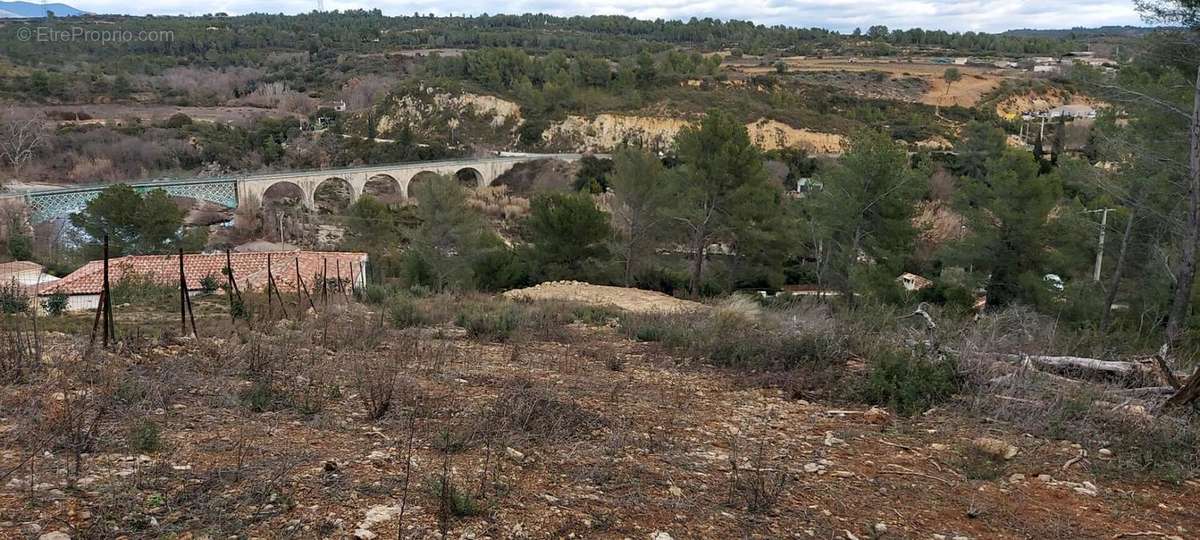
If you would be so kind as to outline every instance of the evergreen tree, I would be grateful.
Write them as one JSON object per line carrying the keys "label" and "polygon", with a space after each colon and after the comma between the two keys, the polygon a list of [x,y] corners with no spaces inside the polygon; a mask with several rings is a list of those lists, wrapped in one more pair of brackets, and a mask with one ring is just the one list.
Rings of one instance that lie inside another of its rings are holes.
{"label": "evergreen tree", "polygon": [[745,127],[728,114],[715,110],[708,113],[698,127],[685,130],[678,135],[675,144],[680,166],[673,175],[674,193],[671,216],[680,227],[683,242],[692,257],[689,290],[693,296],[699,295],[703,280],[704,265],[710,245],[717,243],[736,244],[740,234],[745,239],[759,216],[753,209],[754,205],[778,204],[777,187],[770,186],[760,152],[752,145]]}
{"label": "evergreen tree", "polygon": [[854,289],[853,280],[861,263],[870,263],[871,273],[883,275],[889,282],[901,268],[905,256],[910,252],[916,233],[912,225],[912,218],[916,202],[928,189],[928,173],[911,168],[905,147],[894,142],[884,133],[864,130],[852,135],[847,151],[835,166],[818,177],[822,189],[814,198],[814,216],[827,247],[820,273],[829,284],[839,289],[849,298]]}

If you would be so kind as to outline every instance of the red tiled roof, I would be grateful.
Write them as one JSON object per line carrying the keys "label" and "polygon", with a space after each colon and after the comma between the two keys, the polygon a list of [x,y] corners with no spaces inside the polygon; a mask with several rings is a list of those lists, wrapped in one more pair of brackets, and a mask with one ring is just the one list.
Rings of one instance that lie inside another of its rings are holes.
{"label": "red tiled roof", "polygon": [[[277,286],[282,291],[294,291],[296,287],[296,271],[298,262],[300,277],[311,292],[316,289],[313,277],[319,275],[327,262],[329,279],[334,279],[340,267],[342,280],[349,280],[352,269],[355,281],[361,282],[359,277],[365,266],[367,254],[358,252],[285,251],[281,252],[251,252],[230,254],[231,265],[240,290],[264,289],[268,279],[268,257]],[[179,282],[179,255],[151,255],[147,256],[129,256],[110,259],[109,264],[110,283],[117,283],[126,273],[146,276],[163,285],[177,287]],[[61,292],[70,295],[99,294],[103,283],[103,261],[91,261],[71,274],[44,288],[39,294],[46,295]],[[184,269],[189,290],[202,290],[201,281],[210,274],[222,285],[226,281],[223,271],[226,265],[226,255],[222,253],[208,254],[184,254]]]}

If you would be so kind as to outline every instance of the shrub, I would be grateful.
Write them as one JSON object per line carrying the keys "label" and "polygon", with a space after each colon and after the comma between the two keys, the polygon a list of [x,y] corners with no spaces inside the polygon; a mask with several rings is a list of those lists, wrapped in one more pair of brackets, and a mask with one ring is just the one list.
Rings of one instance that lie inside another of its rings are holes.
{"label": "shrub", "polygon": [[405,336],[393,345],[389,355],[381,355],[360,351],[352,352],[349,360],[352,366],[355,387],[368,419],[375,420],[383,418],[392,407],[398,390],[403,380],[401,374],[409,362],[418,356],[418,345],[415,339]]}
{"label": "shrub", "polygon": [[628,314],[621,319],[621,329],[629,337],[638,341],[649,342],[659,342],[668,348],[674,349],[685,346],[692,335],[692,320],[685,315],[667,314]]}
{"label": "shrub", "polygon": [[144,419],[135,423],[130,430],[128,440],[130,448],[136,452],[145,453],[151,453],[156,452],[162,449],[163,445],[161,438],[161,431],[158,425],[150,419]]}
{"label": "shrub", "polygon": [[468,306],[457,315],[456,324],[466,330],[468,337],[490,341],[505,341],[511,338],[517,329],[520,317],[518,309],[514,306],[508,305],[495,307],[480,305]]}
{"label": "shrub", "polygon": [[243,403],[251,410],[255,412],[264,412],[274,410],[278,407],[280,400],[277,391],[269,382],[260,380],[253,383],[252,386],[241,393],[240,397]]}
{"label": "shrub", "polygon": [[208,274],[201,279],[199,283],[201,287],[202,292],[206,294],[211,294],[218,290],[220,284],[216,276],[212,274]]}
{"label": "shrub", "polygon": [[419,326],[423,326],[429,324],[429,319],[414,299],[406,296],[394,296],[389,299],[388,314],[391,323],[398,328],[406,328]]}
{"label": "shrub", "polygon": [[44,310],[50,315],[55,317],[63,315],[67,310],[69,303],[68,297],[65,293],[57,292],[51,295],[43,301],[42,305]]}
{"label": "shrub", "polygon": [[621,313],[618,309],[605,306],[579,305],[572,310],[572,319],[578,321],[588,324],[597,325],[603,325],[614,319],[619,319]]}
{"label": "shrub", "polygon": [[479,515],[482,511],[482,507],[474,496],[458,487],[452,479],[444,475],[430,476],[427,482],[427,489],[430,495],[438,499],[439,503],[439,512],[442,516],[467,517]]}
{"label": "shrub", "polygon": [[519,378],[510,382],[492,404],[479,419],[474,431],[487,436],[550,442],[578,439],[604,424],[603,418],[584,409],[575,401],[557,395],[527,379]]}
{"label": "shrub", "polygon": [[[359,301],[367,304],[378,305],[382,304],[392,297],[392,288],[386,285],[376,284],[372,283],[354,290],[355,297]],[[318,283],[321,281],[319,276],[313,281]]]}
{"label": "shrub", "polygon": [[0,285],[0,313],[7,314],[14,314],[23,313],[29,309],[30,297],[19,286],[14,283],[6,284]]}
{"label": "shrub", "polygon": [[112,286],[113,304],[123,304],[127,303],[140,306],[166,308],[175,306],[180,294],[177,286],[162,285],[149,275],[129,272],[123,274]]}
{"label": "shrub", "polygon": [[861,390],[861,397],[869,403],[887,406],[898,414],[912,416],[920,413],[937,404],[947,400],[960,389],[961,379],[955,362],[951,359],[933,360],[916,356],[905,350],[892,349],[879,352],[871,361],[870,372]]}

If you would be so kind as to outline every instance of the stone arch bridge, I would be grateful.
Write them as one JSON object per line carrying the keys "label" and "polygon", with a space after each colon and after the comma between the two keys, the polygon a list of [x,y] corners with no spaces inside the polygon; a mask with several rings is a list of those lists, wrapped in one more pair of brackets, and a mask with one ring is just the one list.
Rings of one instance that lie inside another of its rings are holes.
{"label": "stone arch bridge", "polygon": [[[501,175],[519,163],[548,158],[569,161],[581,159],[581,154],[523,154],[507,153],[485,158],[414,162],[372,166],[256,174],[227,177],[172,179],[130,183],[139,192],[162,189],[169,195],[207,201],[233,209],[251,200],[264,201],[270,190],[275,191],[284,188],[297,195],[307,208],[316,210],[317,191],[334,184],[349,195],[352,204],[371,187],[404,198],[410,197],[414,182],[431,175],[449,175],[472,187],[489,186]],[[30,211],[30,222],[37,223],[66,217],[81,210],[110,183],[62,188],[34,189],[25,192],[23,196]]]}

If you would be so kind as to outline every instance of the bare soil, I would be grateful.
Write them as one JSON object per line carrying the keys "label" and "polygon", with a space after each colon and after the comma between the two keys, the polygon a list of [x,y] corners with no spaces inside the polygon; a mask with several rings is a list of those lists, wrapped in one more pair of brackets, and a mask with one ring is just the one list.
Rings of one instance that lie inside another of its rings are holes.
{"label": "bare soil", "polygon": [[[939,408],[913,419],[897,419],[883,411],[791,399],[778,391],[745,387],[732,374],[667,354],[658,345],[628,341],[611,328],[574,324],[560,338],[486,344],[468,340],[454,326],[424,330],[425,343],[436,352],[406,366],[407,392],[382,420],[367,419],[347,365],[331,360],[318,366],[337,387],[319,411],[306,414],[292,408],[254,413],[239,398],[251,385],[231,367],[232,339],[208,338],[158,346],[112,358],[112,366],[130,374],[166,373],[145,415],[162,429],[163,450],[141,453],[128,448],[125,425],[102,424],[108,440],[85,457],[80,474],[70,483],[71,456],[17,438],[29,399],[53,398],[54,388],[8,385],[0,389],[0,538],[32,538],[57,529],[77,538],[375,538],[438,538],[437,498],[428,481],[447,471],[462,491],[488,493],[475,515],[450,520],[449,538],[831,538],[1110,539],[1141,531],[1162,538],[1195,538],[1200,520],[1200,483],[1116,480],[1104,475],[1107,458],[1096,449],[1023,435],[1001,422],[982,423]],[[549,397],[547,403],[573,415],[552,441],[533,432],[480,441],[443,453],[448,437],[474,424],[514,388],[531,388]],[[979,462],[973,440],[985,435],[1016,447],[1013,458]],[[412,397],[419,395],[422,410],[409,431]],[[414,440],[410,469],[405,465],[410,432]],[[407,491],[403,524],[395,515]]]}
{"label": "bare soil", "polygon": [[[981,98],[997,88],[1004,79],[1023,76],[1020,71],[972,66],[955,66],[944,64],[935,64],[901,59],[889,60],[884,59],[787,57],[779,59],[786,63],[790,72],[819,72],[826,73],[825,77],[836,77],[838,72],[848,73],[876,71],[886,73],[895,88],[891,90],[875,89],[872,93],[898,100],[941,106],[958,106],[971,107],[977,104]],[[772,73],[776,69],[772,66],[726,64],[735,71],[747,74]],[[962,79],[948,86],[942,77],[948,67],[956,67],[962,75]],[[801,78],[811,78],[809,74]]]}

